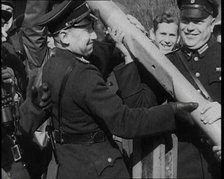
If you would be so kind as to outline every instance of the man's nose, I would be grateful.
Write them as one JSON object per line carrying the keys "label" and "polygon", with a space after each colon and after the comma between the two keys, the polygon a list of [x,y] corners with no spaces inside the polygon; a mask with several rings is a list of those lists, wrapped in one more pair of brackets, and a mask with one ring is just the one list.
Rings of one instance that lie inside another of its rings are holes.
{"label": "man's nose", "polygon": [[189,22],[189,24],[187,26],[187,30],[189,31],[193,31],[195,27],[194,23],[193,22]]}
{"label": "man's nose", "polygon": [[91,39],[93,40],[97,39],[97,36],[94,30],[91,34]]}
{"label": "man's nose", "polygon": [[164,41],[167,45],[168,44],[170,43],[170,39],[168,35],[164,37]]}

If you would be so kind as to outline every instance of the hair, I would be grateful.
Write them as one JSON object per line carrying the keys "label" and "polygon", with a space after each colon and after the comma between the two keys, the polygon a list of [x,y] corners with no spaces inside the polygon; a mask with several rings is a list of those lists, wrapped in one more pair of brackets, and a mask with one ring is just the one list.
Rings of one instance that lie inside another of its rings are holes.
{"label": "hair", "polygon": [[153,21],[153,25],[154,31],[155,33],[158,28],[158,24],[163,23],[174,23],[178,25],[179,27],[179,18],[175,15],[170,12],[165,12],[160,15],[156,16],[156,17]]}

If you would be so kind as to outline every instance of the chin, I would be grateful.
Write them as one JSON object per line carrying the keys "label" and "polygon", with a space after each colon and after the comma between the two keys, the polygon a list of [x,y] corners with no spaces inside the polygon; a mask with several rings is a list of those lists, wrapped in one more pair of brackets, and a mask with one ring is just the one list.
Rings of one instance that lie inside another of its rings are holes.
{"label": "chin", "polygon": [[89,51],[85,53],[85,57],[86,55],[87,57],[91,55],[93,51],[93,49],[89,50]]}
{"label": "chin", "polygon": [[188,41],[184,41],[184,44],[189,47],[193,47],[197,45],[198,43],[198,42],[190,40],[186,40]]}

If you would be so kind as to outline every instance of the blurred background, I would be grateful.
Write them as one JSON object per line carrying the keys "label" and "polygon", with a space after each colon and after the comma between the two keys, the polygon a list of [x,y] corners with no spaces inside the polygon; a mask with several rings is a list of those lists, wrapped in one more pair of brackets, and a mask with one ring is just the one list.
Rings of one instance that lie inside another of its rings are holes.
{"label": "blurred background", "polygon": [[[112,1],[117,1],[123,5],[129,10],[130,14],[136,17],[144,26],[148,31],[152,25],[152,19],[156,16],[167,10],[177,13],[178,11],[177,12],[176,0],[114,0]],[[15,13],[15,17],[17,17],[24,12],[25,7],[26,3],[26,0],[14,0],[14,1],[16,5]],[[55,0],[50,0],[53,1],[57,1]]]}
{"label": "blurred background", "polygon": [[[145,30],[149,30],[152,26],[152,19],[156,17],[158,15],[165,11],[169,11],[177,15],[179,15],[178,12],[177,3],[176,5],[176,0],[112,0],[118,2],[125,6],[127,8],[131,15],[135,16],[144,26],[147,29]],[[16,17],[24,12],[26,1],[27,0],[14,0],[16,5],[15,13],[15,17]],[[218,3],[221,4],[221,0],[217,0]],[[219,17],[219,20],[221,20],[221,14]],[[56,0],[50,0],[53,1],[58,1]]]}

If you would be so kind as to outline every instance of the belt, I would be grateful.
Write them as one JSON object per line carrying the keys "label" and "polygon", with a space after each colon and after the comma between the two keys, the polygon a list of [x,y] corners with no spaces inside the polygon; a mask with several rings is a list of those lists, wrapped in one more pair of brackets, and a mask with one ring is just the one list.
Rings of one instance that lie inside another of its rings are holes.
{"label": "belt", "polygon": [[60,133],[58,130],[54,130],[53,134],[56,142],[60,144],[90,144],[99,143],[103,142],[107,140],[107,138],[104,132],[101,130],[94,132],[93,132],[86,134],[77,134],[63,133],[65,132]]}

